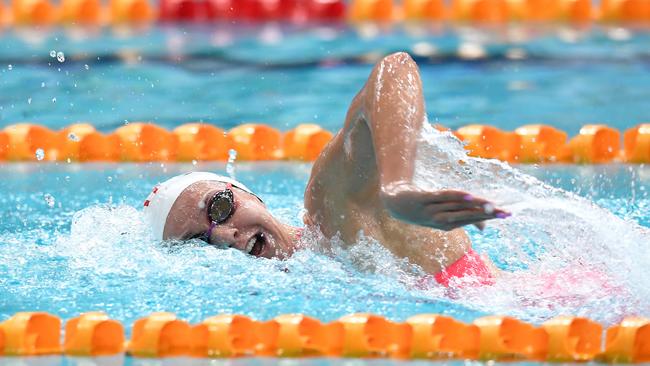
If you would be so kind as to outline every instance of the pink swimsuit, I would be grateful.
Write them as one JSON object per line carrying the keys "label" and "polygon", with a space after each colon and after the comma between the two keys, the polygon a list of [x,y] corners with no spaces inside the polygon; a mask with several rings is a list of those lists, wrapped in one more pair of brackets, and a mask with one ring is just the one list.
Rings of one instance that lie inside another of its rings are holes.
{"label": "pink swimsuit", "polygon": [[454,278],[472,277],[472,283],[479,285],[490,285],[494,283],[494,278],[492,273],[484,261],[473,249],[469,249],[464,256],[440,272],[434,275],[436,281],[446,287],[449,287],[450,281]]}

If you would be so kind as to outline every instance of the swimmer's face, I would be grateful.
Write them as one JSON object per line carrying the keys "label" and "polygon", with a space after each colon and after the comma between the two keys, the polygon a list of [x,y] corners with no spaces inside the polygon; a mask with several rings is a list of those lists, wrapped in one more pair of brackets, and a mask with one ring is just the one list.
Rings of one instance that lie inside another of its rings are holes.
{"label": "swimmer's face", "polygon": [[[216,225],[212,231],[208,243],[234,248],[256,256],[268,258],[283,258],[293,253],[294,249],[293,229],[274,218],[263,203],[255,196],[233,186],[231,189],[234,195],[234,209],[230,217],[223,222]],[[201,181],[191,185],[183,191],[173,205],[166,221],[163,239],[189,239],[203,236],[209,229],[211,223],[207,212],[210,201],[215,194],[226,189],[226,184],[212,181]]]}

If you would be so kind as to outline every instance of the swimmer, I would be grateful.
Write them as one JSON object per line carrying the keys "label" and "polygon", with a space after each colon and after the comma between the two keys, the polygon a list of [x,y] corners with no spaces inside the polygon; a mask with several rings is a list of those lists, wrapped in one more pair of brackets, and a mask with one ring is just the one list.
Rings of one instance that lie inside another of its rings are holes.
{"label": "swimmer", "polygon": [[[375,239],[395,255],[418,265],[443,285],[448,285],[451,278],[471,275],[482,278],[480,282],[489,283],[492,275],[488,262],[472,250],[470,239],[462,227],[468,225],[483,229],[487,220],[505,218],[511,215],[484,199],[457,190],[425,191],[415,186],[413,181],[418,136],[426,117],[421,81],[417,65],[407,53],[396,53],[386,57],[374,67],[365,85],[353,100],[347,114],[344,126],[324,149],[314,164],[304,197],[305,212],[304,225],[320,230],[325,237],[339,236],[345,244],[354,245],[360,232]],[[145,202],[144,213],[158,240],[200,238],[211,244],[236,249],[257,257],[285,258],[296,251],[302,229],[287,225],[271,215],[260,198],[240,182],[211,173],[194,172],[172,178],[156,186]]]}

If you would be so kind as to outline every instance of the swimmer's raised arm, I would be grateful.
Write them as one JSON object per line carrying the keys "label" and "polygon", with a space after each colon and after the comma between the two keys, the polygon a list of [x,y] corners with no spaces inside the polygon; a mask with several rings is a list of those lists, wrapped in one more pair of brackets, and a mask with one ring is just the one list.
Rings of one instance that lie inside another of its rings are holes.
{"label": "swimmer's raised arm", "polygon": [[361,120],[368,124],[371,132],[380,183],[380,196],[385,206],[393,216],[401,220],[416,224],[445,230],[449,230],[466,225],[473,224],[480,228],[484,227],[482,221],[508,215],[504,211],[497,209],[487,213],[484,207],[487,201],[473,197],[466,192],[449,190],[434,192],[424,191],[414,186],[412,182],[414,171],[417,143],[422,125],[426,120],[426,112],[422,89],[422,83],[417,65],[407,53],[397,53],[387,57],[375,67],[360,95],[359,106],[353,109],[346,123],[354,124],[354,120]]}
{"label": "swimmer's raised arm", "polygon": [[[375,66],[366,84],[353,100],[347,115],[344,127],[315,165],[311,177],[322,175],[320,169],[336,175],[341,187],[352,187],[346,198],[351,201],[373,199],[369,196],[374,194],[392,217],[413,224],[444,230],[450,230],[467,225],[475,225],[482,229],[484,220],[508,216],[506,212],[499,209],[485,211],[484,207],[488,202],[461,191],[448,190],[433,192],[425,191],[415,186],[412,181],[414,171],[418,138],[426,116],[421,80],[417,66],[407,53],[396,53],[386,57]],[[339,170],[329,169],[335,159],[331,155],[339,154],[343,151]],[[306,197],[306,203],[309,211],[309,201]]]}

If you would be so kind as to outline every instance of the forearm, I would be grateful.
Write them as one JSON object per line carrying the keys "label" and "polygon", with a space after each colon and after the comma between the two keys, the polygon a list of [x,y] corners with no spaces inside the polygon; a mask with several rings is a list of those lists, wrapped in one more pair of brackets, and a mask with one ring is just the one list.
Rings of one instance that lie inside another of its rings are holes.
{"label": "forearm", "polygon": [[417,66],[407,53],[397,53],[384,58],[373,70],[364,88],[361,100],[364,119],[370,129],[380,182],[382,188],[401,183],[410,183],[413,176],[417,146],[417,141],[426,114],[422,92],[422,85]]}

